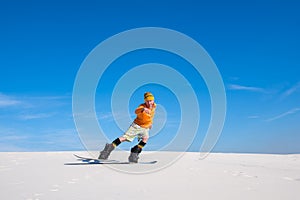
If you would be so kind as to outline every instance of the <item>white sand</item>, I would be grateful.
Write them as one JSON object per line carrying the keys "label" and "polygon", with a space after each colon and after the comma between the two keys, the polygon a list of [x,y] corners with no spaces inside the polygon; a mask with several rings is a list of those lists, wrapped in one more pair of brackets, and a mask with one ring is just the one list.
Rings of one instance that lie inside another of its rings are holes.
{"label": "white sand", "polygon": [[[76,161],[72,153],[87,155],[87,152],[41,152],[39,153],[0,153],[0,189],[0,199],[11,200],[27,200],[31,199],[50,200],[105,200],[114,199],[131,200],[188,199],[218,200],[222,199],[235,200],[268,200],[285,200],[300,199],[300,155],[226,154],[211,154],[204,160],[199,159],[199,153],[187,153],[171,165],[162,169],[152,170],[161,166],[157,164],[147,168],[155,172],[136,174],[121,172],[135,169],[140,172],[146,166],[138,165],[119,165],[117,169],[113,169],[105,165],[80,165],[72,166],[63,164]],[[173,157],[171,152],[161,152],[155,155],[160,164],[169,157]],[[112,158],[127,157],[128,152],[113,152]]]}

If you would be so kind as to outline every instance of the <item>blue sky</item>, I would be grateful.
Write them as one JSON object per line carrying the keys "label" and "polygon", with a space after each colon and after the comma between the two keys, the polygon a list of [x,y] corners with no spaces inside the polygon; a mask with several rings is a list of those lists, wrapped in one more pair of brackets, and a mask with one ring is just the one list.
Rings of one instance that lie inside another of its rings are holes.
{"label": "blue sky", "polygon": [[[204,47],[216,64],[223,79],[227,98],[227,112],[223,131],[214,149],[217,152],[293,153],[300,153],[300,81],[299,77],[300,71],[300,28],[299,2],[293,0],[233,1],[198,1],[194,0],[176,1],[115,1],[52,1],[11,1],[0,3],[0,122],[0,151],[33,151],[84,150],[74,123],[72,111],[72,99],[73,85],[78,71],[85,58],[99,43],[116,34],[130,29],[144,27],[163,27],[181,32],[192,38]],[[201,120],[198,133],[189,150],[198,152],[208,125],[210,108],[209,95],[200,76],[195,75],[184,61],[166,52],[149,50],[129,54],[119,59],[108,69],[97,89],[96,102],[97,116],[109,140],[113,139],[121,134],[121,130],[116,127],[109,105],[113,86],[123,73],[140,64],[151,62],[163,63],[176,69],[186,76],[193,86],[200,102]],[[134,107],[142,101],[141,95],[146,90],[152,90],[159,104],[163,106],[168,116],[164,129],[147,144],[148,151],[158,149],[172,139],[180,121],[180,108],[176,96],[167,88],[156,84],[142,86],[135,92],[130,100],[129,112],[133,115]],[[162,116],[156,115],[157,124],[161,123]],[[127,65],[122,71],[117,67]],[[128,148],[131,144],[124,144],[124,148]],[[118,117],[122,118],[123,113],[119,113]]]}

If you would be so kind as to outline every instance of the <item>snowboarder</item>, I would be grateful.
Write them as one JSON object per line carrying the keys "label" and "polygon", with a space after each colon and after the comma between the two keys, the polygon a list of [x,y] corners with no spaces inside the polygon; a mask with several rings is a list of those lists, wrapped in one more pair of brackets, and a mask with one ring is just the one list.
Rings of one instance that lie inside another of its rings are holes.
{"label": "snowboarder", "polygon": [[142,149],[146,144],[149,138],[149,131],[152,127],[153,119],[155,112],[156,105],[154,101],[154,97],[152,93],[146,92],[144,95],[144,103],[139,105],[135,110],[136,118],[125,133],[121,137],[117,138],[111,143],[106,144],[104,149],[100,152],[99,159],[107,159],[112,151],[120,144],[125,141],[132,142],[136,136],[138,137],[139,143],[131,148],[131,152],[129,157],[127,161],[137,163],[139,158],[139,154],[141,153]]}

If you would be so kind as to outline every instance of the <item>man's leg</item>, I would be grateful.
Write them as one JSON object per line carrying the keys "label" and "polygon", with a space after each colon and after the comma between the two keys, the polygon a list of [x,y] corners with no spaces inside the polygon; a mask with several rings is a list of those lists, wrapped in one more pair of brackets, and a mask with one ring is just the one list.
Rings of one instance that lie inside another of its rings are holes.
{"label": "man's leg", "polygon": [[108,159],[109,156],[112,151],[120,144],[127,139],[123,138],[125,137],[120,137],[116,139],[110,144],[107,143],[105,146],[105,148],[101,151],[99,156],[98,159]]}
{"label": "man's leg", "polygon": [[139,158],[139,156],[138,156],[141,152],[143,148],[146,144],[147,140],[148,142],[148,137],[143,137],[141,141],[136,145],[132,148],[131,147],[131,152],[129,158],[128,157],[129,162],[132,162],[137,163]]}

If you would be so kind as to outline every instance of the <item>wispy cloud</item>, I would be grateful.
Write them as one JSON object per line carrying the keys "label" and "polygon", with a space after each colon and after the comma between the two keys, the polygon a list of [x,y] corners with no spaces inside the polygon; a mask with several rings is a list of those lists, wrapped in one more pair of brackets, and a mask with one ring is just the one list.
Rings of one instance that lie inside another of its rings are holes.
{"label": "wispy cloud", "polygon": [[277,120],[284,117],[294,114],[300,111],[300,108],[294,108],[288,111],[275,116],[266,120],[266,121],[270,122],[271,121]]}
{"label": "wispy cloud", "polygon": [[40,113],[36,114],[24,114],[19,116],[20,119],[23,120],[27,120],[40,119],[53,117],[55,114],[56,113]]}
{"label": "wispy cloud", "polygon": [[48,126],[41,129],[37,129],[36,131],[29,131],[24,130],[24,127],[5,128],[0,126],[0,131],[1,135],[0,140],[0,152],[3,151],[7,152],[8,151],[45,151],[68,150],[84,150],[75,128],[71,127],[70,128],[48,127]]}
{"label": "wispy cloud", "polygon": [[300,82],[298,82],[298,83],[289,88],[282,94],[282,98],[285,98],[291,95],[300,90]]}
{"label": "wispy cloud", "polygon": [[46,104],[48,108],[50,105],[55,106],[62,106],[66,104],[66,102],[71,102],[71,96],[67,95],[63,96],[17,96],[7,95],[0,92],[0,108],[3,108],[17,106],[24,108],[44,107]]}
{"label": "wispy cloud", "polygon": [[0,108],[7,107],[15,106],[17,105],[21,105],[22,103],[22,101],[17,100],[13,97],[5,95],[0,93]]}
{"label": "wispy cloud", "polygon": [[240,79],[240,77],[235,77],[232,76],[228,78],[230,79],[228,80],[232,81],[236,81]]}
{"label": "wispy cloud", "polygon": [[256,115],[252,115],[247,117],[249,118],[247,119],[257,119],[261,117]]}
{"label": "wispy cloud", "polygon": [[109,112],[101,112],[97,113],[98,120],[102,120],[111,121],[109,122],[116,120],[127,120],[129,119],[131,120],[136,116],[133,114],[130,115],[130,113],[122,112],[115,113]]}
{"label": "wispy cloud", "polygon": [[229,90],[237,90],[246,91],[257,92],[262,93],[266,93],[266,90],[262,88],[256,87],[246,86],[234,84],[229,84],[228,87]]}
{"label": "wispy cloud", "polygon": [[108,113],[99,113],[97,114],[98,120],[102,120],[113,121],[114,119],[114,117],[112,113],[110,112],[106,112]]}
{"label": "wispy cloud", "polygon": [[12,134],[7,133],[2,130],[0,130],[2,134],[1,139],[0,137],[0,142],[6,141],[5,142],[11,141],[15,141],[26,140],[28,137],[24,135],[17,135],[16,133]]}
{"label": "wispy cloud", "polygon": [[21,95],[9,95],[0,93],[0,108],[1,114],[0,112],[1,123],[21,121],[37,120],[42,119],[52,118],[56,116],[62,116],[71,115],[72,110],[71,109],[71,101],[70,96],[35,96],[29,95],[31,96]]}

